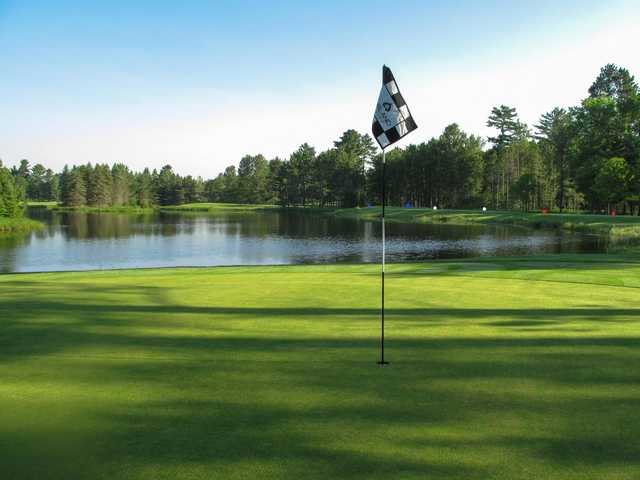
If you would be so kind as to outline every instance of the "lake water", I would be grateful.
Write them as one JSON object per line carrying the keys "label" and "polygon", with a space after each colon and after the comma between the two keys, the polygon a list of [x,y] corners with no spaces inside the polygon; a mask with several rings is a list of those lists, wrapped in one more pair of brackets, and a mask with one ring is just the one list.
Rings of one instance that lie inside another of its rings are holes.
{"label": "lake water", "polygon": [[[159,213],[135,215],[99,213],[54,213],[41,209],[31,209],[28,215],[48,224],[44,230],[20,238],[0,239],[0,272],[54,271],[146,267],[277,264],[380,262],[381,253],[380,226],[378,222],[344,219],[292,212],[206,215],[185,213]],[[517,227],[428,225],[387,223],[387,257],[389,262],[417,261],[431,259],[491,255],[518,255],[556,252],[602,252],[606,249],[605,241],[598,236],[552,231],[533,231]]]}

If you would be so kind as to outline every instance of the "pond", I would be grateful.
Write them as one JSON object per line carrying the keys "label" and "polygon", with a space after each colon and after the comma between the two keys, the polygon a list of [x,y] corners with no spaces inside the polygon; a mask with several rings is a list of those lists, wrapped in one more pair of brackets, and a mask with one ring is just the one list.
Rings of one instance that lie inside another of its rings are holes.
{"label": "pond", "polygon": [[[0,272],[20,272],[184,266],[378,262],[381,255],[380,222],[336,218],[331,216],[296,212],[271,212],[236,214],[155,213],[145,214],[83,213],[56,213],[42,209],[30,209],[28,215],[46,223],[44,230],[22,237],[0,239]],[[603,252],[607,245],[599,236],[547,230],[530,230],[518,227],[472,225],[468,226],[387,223],[387,257],[389,262],[421,261],[430,259],[496,255],[521,255],[538,253]]]}

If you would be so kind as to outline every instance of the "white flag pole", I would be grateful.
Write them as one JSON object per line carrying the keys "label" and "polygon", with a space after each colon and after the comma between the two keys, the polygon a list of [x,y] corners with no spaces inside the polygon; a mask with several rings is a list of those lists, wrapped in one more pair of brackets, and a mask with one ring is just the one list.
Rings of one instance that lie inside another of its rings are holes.
{"label": "white flag pole", "polygon": [[381,330],[380,353],[380,360],[377,362],[381,367],[388,364],[384,357],[384,326],[385,314],[384,299],[385,295],[384,291],[385,283],[385,257],[386,253],[385,236],[385,214],[386,192],[386,180],[385,176],[386,164],[386,153],[384,147],[382,150],[383,154],[382,159],[382,215],[381,219],[382,223],[382,247],[381,280]]}
{"label": "white flag pole", "polygon": [[383,366],[389,363],[385,361],[384,352],[384,331],[385,309],[384,302],[386,247],[385,226],[386,188],[386,153],[385,148],[399,140],[417,128],[416,124],[403,97],[400,93],[398,86],[391,71],[387,66],[383,65],[382,74],[382,84],[375,110],[372,125],[372,133],[382,150],[382,213],[381,217],[382,229],[381,291],[381,324],[380,357],[378,364]]}

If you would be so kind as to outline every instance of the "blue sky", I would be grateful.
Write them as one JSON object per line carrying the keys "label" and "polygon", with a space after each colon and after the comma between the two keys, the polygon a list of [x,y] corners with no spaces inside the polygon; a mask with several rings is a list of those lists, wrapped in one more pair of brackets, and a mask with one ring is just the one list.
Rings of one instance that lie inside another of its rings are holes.
{"label": "blue sky", "polygon": [[324,150],[348,127],[368,132],[379,85],[381,63],[390,65],[420,127],[404,143],[425,141],[454,120],[470,133],[489,134],[484,124],[491,106],[504,103],[517,107],[524,121],[534,123],[540,114],[554,107],[577,104],[602,65],[615,61],[640,76],[640,58],[636,51],[640,4],[636,1],[460,1],[334,1],[312,2],[293,1],[179,2],[172,1],[96,2],[0,0],[0,158],[10,165],[22,158],[60,168],[66,163],[122,161],[137,168],[172,163],[178,172],[212,176],[247,153],[286,156],[304,141]]}

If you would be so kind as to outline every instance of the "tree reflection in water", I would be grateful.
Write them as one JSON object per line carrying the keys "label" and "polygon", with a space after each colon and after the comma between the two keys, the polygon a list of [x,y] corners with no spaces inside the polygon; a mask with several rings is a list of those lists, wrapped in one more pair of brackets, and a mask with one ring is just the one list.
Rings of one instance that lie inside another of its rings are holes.
{"label": "tree reflection in water", "polygon": [[[0,268],[2,272],[174,266],[182,266],[359,262],[378,262],[380,255],[380,223],[297,212],[265,212],[210,214],[177,212],[173,213],[156,212],[141,214],[66,212],[56,213],[43,209],[29,211],[30,216],[46,223],[46,228],[27,236],[0,240]],[[601,252],[606,250],[606,242],[600,237],[569,232],[526,230],[520,227],[470,225],[464,226],[393,223],[389,226],[387,236],[389,261],[394,262],[487,255],[524,255],[534,253]]]}

